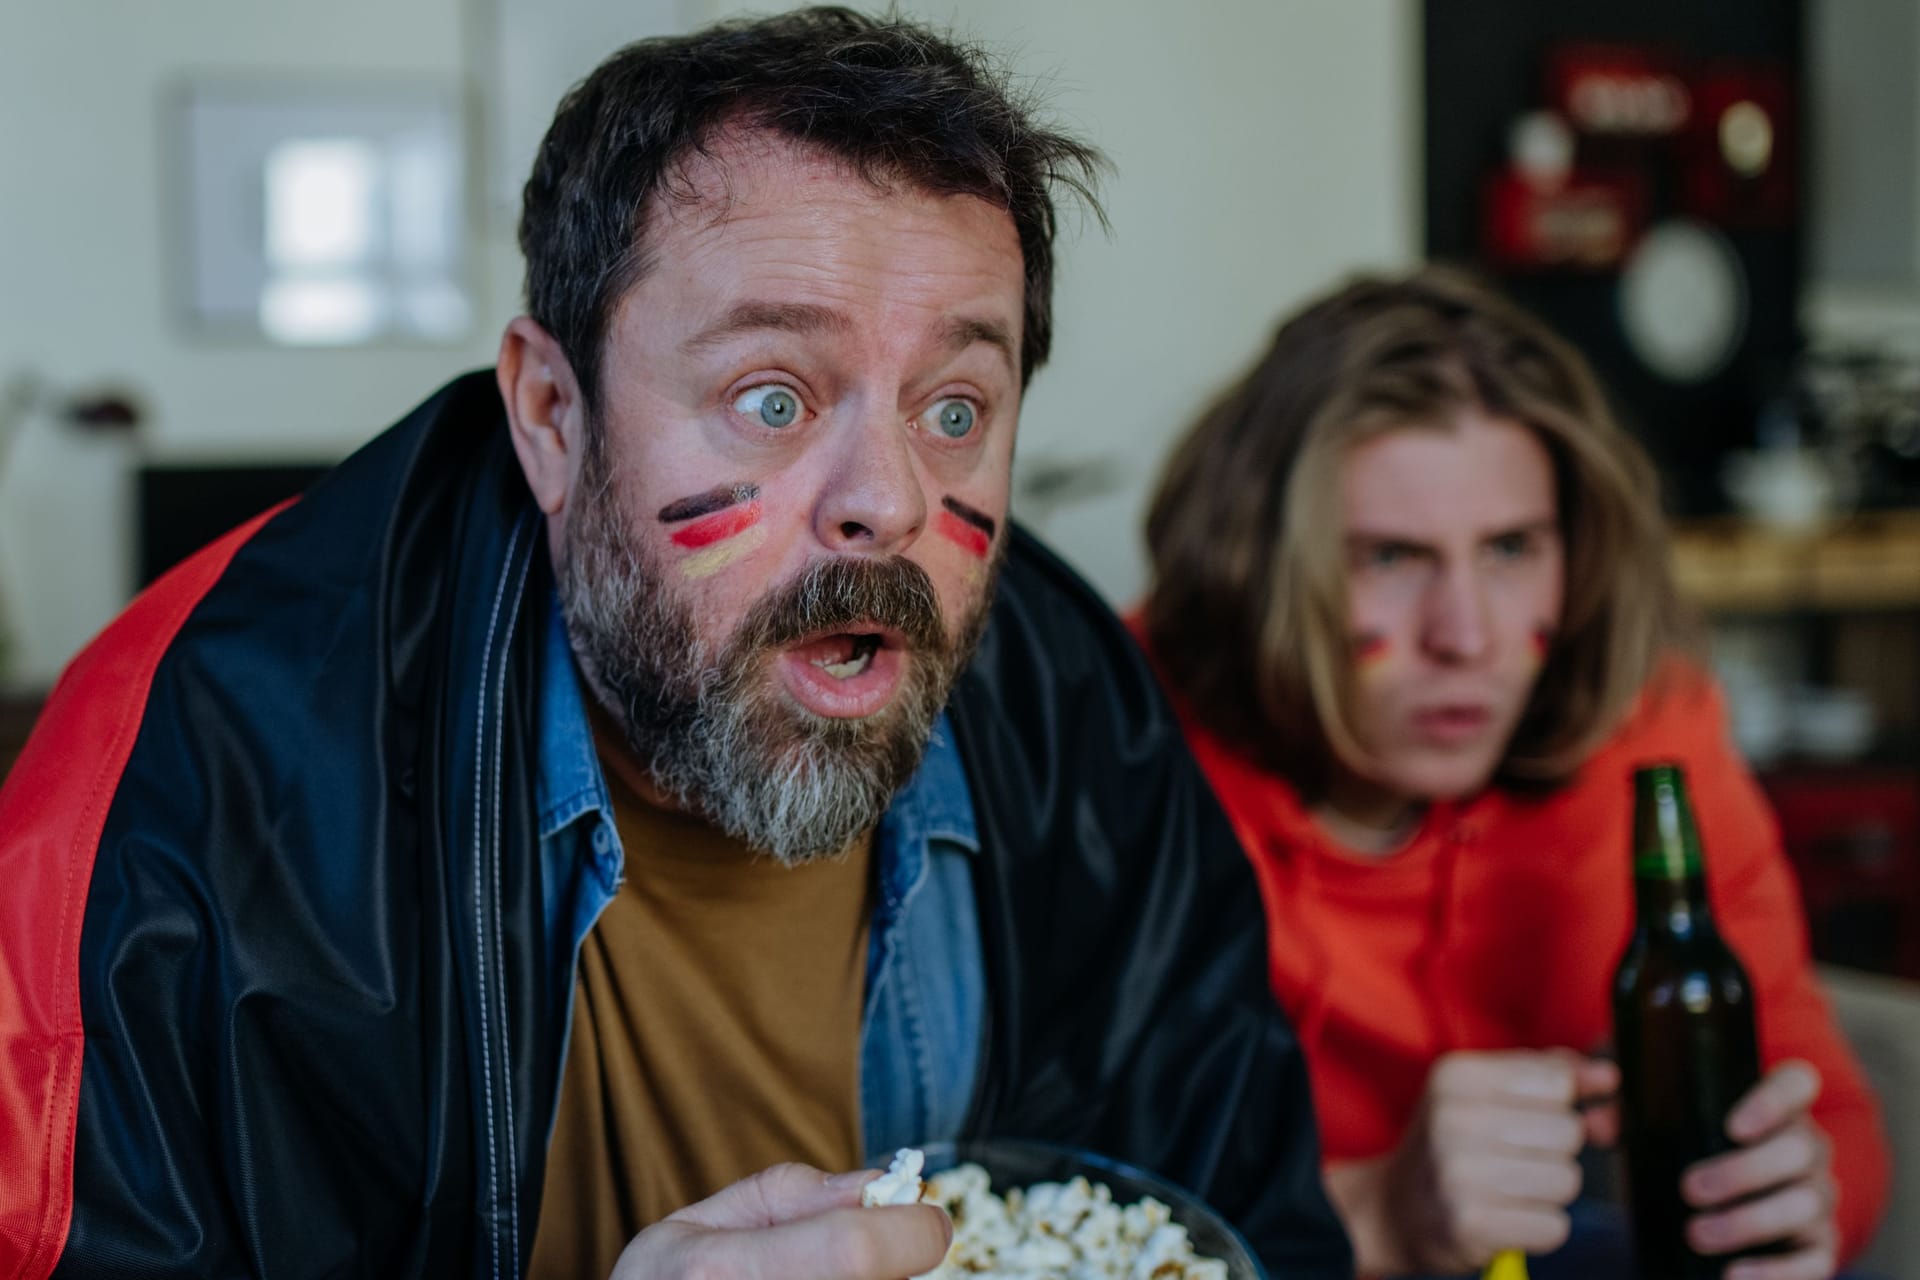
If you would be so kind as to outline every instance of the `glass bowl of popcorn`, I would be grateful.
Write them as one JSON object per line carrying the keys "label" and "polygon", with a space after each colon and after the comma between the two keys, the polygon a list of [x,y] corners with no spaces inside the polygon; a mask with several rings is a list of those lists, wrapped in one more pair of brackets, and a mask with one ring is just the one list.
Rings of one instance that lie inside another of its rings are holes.
{"label": "glass bowl of popcorn", "polygon": [[1032,1140],[999,1138],[928,1144],[924,1149],[925,1201],[943,1205],[955,1222],[954,1244],[933,1280],[989,1280],[994,1277],[1111,1277],[1115,1280],[1266,1280],[1266,1273],[1234,1227],[1195,1195],[1144,1169],[1095,1153]]}

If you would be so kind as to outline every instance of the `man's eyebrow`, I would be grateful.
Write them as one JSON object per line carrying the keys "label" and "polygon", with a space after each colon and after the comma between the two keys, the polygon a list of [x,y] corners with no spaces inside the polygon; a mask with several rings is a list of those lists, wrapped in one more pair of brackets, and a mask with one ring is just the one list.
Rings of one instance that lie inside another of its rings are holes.
{"label": "man's eyebrow", "polygon": [[954,351],[959,351],[978,343],[984,343],[997,349],[1010,369],[1018,371],[1019,359],[1010,328],[995,320],[973,317],[953,317],[944,322],[939,335],[943,346]]}
{"label": "man's eyebrow", "polygon": [[851,329],[853,323],[843,313],[828,307],[811,304],[747,301],[736,305],[718,320],[683,342],[683,351],[691,354],[718,346],[735,337],[759,331],[775,331],[806,335],[825,332],[842,333]]}

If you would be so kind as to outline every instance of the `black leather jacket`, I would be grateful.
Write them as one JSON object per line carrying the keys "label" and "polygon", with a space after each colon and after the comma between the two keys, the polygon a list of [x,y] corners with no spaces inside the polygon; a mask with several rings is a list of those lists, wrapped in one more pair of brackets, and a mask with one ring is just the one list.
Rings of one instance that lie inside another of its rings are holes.
{"label": "black leather jacket", "polygon": [[[72,1275],[516,1277],[533,1245],[572,975],[548,970],[534,794],[535,681],[551,582],[541,525],[514,460],[491,377],[476,373],[452,384],[259,527],[163,583],[95,645],[153,648],[146,695],[103,658],[77,660],[0,803],[0,877],[48,900],[46,923],[0,945],[0,976],[19,986],[67,973],[55,886],[85,884],[61,909],[78,925],[78,1014],[85,1041],[79,1076],[0,1053],[0,1099],[46,1099],[43,1150],[19,1137],[38,1121],[0,1126],[0,1166],[34,1173],[0,1192],[0,1273]],[[1256,884],[1137,651],[1108,610],[1057,560],[1017,530],[985,640],[949,707],[981,829],[977,890],[988,988],[987,1043],[967,1131],[1078,1143],[1148,1166],[1200,1192],[1240,1225],[1277,1278],[1350,1276],[1349,1247],[1320,1187],[1315,1129],[1300,1049],[1266,987],[1263,918]],[[110,798],[92,824],[32,785],[113,709],[135,728],[121,764],[103,742],[96,771]],[[177,618],[153,639],[158,604]]]}

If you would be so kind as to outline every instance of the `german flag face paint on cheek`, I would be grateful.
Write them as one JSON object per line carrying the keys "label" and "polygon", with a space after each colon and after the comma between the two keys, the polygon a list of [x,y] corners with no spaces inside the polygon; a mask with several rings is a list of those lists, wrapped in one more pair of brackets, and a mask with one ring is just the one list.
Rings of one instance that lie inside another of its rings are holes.
{"label": "german flag face paint on cheek", "polygon": [[1545,663],[1558,631],[1553,625],[1546,623],[1538,623],[1533,629],[1531,636],[1532,652],[1537,662]]}
{"label": "german flag face paint on cheek", "polygon": [[948,495],[942,499],[943,510],[935,516],[935,525],[940,534],[978,559],[983,561],[988,557],[998,525],[992,518]]}
{"label": "german flag face paint on cheek", "polygon": [[1377,667],[1387,658],[1390,648],[1387,638],[1379,632],[1359,632],[1352,639],[1353,652],[1356,667],[1363,671]]}
{"label": "german flag face paint on cheek", "polygon": [[678,525],[669,536],[674,545],[691,553],[681,562],[682,573],[689,578],[704,578],[761,546],[767,537],[760,523],[762,513],[757,484],[741,483],[720,487],[670,503],[659,512],[658,518],[662,524]]}

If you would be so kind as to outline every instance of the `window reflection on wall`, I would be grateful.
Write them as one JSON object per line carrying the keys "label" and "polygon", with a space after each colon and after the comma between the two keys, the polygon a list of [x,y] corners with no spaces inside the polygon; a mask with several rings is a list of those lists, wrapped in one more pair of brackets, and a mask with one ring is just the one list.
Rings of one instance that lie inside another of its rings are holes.
{"label": "window reflection on wall", "polygon": [[185,218],[188,230],[187,311],[199,325],[221,334],[256,336],[285,345],[348,345],[389,339],[456,343],[468,333],[472,312],[467,265],[467,208],[460,124],[451,98],[428,94],[301,90],[287,95],[259,89],[197,86],[185,98]]}

